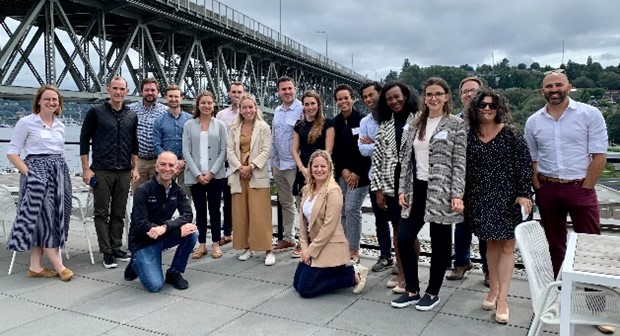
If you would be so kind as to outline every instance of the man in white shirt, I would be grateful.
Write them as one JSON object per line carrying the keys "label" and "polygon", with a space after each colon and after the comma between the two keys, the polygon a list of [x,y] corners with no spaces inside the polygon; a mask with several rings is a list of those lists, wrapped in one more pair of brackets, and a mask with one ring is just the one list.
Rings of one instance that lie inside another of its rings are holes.
{"label": "man in white shirt", "polygon": [[[557,277],[565,256],[567,241],[567,213],[571,216],[574,231],[581,233],[600,234],[599,208],[595,187],[605,165],[607,148],[607,132],[605,122],[601,112],[595,107],[572,100],[568,95],[572,88],[563,69],[545,73],[541,92],[547,101],[546,105],[529,117],[526,123],[524,133],[534,166],[533,184],[536,196],[536,201],[548,242],[555,277]],[[598,326],[600,332],[613,333],[613,327],[605,326]]]}
{"label": "man in white shirt", "polygon": [[[230,102],[230,106],[218,112],[216,118],[224,122],[227,128],[229,134],[232,125],[239,115],[240,109],[240,98],[245,92],[243,83],[239,82],[232,82],[229,88],[228,95]],[[223,209],[223,229],[224,233],[218,245],[222,246],[232,241],[232,216],[231,191],[228,183],[224,183],[223,200],[224,204]],[[226,166],[228,167],[228,162],[226,162]]]}

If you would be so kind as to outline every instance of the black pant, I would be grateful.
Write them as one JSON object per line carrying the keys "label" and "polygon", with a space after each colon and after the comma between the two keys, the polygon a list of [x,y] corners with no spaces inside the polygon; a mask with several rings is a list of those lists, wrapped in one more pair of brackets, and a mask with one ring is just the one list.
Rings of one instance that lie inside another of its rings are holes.
{"label": "black pant", "polygon": [[196,224],[199,232],[198,241],[200,243],[206,243],[207,215],[207,207],[210,217],[211,233],[213,242],[218,242],[221,238],[220,225],[221,227],[221,216],[220,209],[222,190],[225,179],[214,179],[204,185],[197,183],[191,186],[190,187],[196,212]]}
{"label": "black pant", "polygon": [[98,185],[93,188],[94,204],[94,221],[98,239],[99,248],[101,253],[107,253],[121,248],[127,202],[130,187],[131,175],[131,171],[120,171],[92,169],[98,180]]}
{"label": "black pant", "polygon": [[[413,200],[409,200],[412,209],[408,218],[402,218],[399,226],[398,235],[399,257],[401,258],[406,285],[406,291],[414,293],[419,292],[418,261],[415,253],[414,242],[419,232],[425,224],[424,217],[426,202],[428,185],[426,181],[415,180],[413,194]],[[433,295],[438,295],[443,282],[447,265],[451,258],[452,240],[452,225],[436,223],[430,222],[431,254],[431,262],[429,283],[425,293]]]}

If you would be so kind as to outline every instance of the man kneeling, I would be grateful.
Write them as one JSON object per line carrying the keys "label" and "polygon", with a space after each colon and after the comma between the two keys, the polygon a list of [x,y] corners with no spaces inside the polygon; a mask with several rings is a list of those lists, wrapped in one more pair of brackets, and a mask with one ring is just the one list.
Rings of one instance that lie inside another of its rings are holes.
{"label": "man kneeling", "polygon": [[[132,281],[138,277],[143,285],[151,292],[158,292],[164,284],[164,277],[162,271],[162,251],[178,245],[173,261],[165,276],[165,282],[180,290],[186,289],[190,286],[182,276],[198,236],[196,225],[192,224],[193,215],[187,196],[174,180],[177,164],[177,156],[171,152],[162,152],[157,159],[156,166],[157,175],[147,182],[138,187],[134,195],[128,246],[132,255],[132,259],[125,270],[124,276],[126,281]],[[172,221],[172,216],[177,209],[180,216]]]}

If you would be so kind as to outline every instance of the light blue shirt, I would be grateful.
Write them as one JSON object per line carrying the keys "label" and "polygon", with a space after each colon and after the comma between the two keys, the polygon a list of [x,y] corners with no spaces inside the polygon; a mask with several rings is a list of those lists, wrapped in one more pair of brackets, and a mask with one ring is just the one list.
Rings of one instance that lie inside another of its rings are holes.
{"label": "light blue shirt", "polygon": [[175,118],[168,110],[168,112],[160,116],[154,121],[153,128],[153,134],[154,154],[157,156],[164,151],[171,151],[175,153],[179,160],[183,159],[182,146],[183,128],[186,122],[192,119],[192,115],[183,111]]}
{"label": "light blue shirt", "polygon": [[292,145],[294,133],[294,125],[300,120],[303,113],[303,107],[301,103],[298,99],[296,99],[287,110],[283,110],[281,105],[275,109],[274,116],[272,123],[272,139],[271,162],[278,170],[283,170],[296,169],[296,164],[292,155]]}
{"label": "light blue shirt", "polygon": [[569,180],[585,178],[592,159],[590,154],[606,153],[608,141],[605,121],[600,110],[592,106],[569,99],[569,104],[567,109],[557,121],[547,112],[546,106],[539,110],[528,118],[525,126],[524,135],[533,161],[538,162],[538,172],[545,176]]}
{"label": "light blue shirt", "polygon": [[[370,144],[362,144],[358,139],[358,147],[360,152],[362,156],[368,157],[372,157],[374,150],[375,145],[374,143],[376,134],[379,128],[379,124],[372,115],[373,114],[369,114],[361,119],[360,123],[359,132],[359,140],[363,137],[368,137],[374,142]],[[372,163],[371,168],[368,174],[369,179],[372,179]]]}

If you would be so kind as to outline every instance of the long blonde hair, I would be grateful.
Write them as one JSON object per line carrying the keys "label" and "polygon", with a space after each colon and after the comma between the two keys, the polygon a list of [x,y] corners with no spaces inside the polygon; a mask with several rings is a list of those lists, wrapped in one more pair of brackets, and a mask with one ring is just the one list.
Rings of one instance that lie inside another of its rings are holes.
{"label": "long blonde hair", "polygon": [[[253,103],[255,107],[256,111],[255,119],[254,121],[258,120],[263,121],[262,111],[258,108],[258,104],[253,94],[246,93],[241,96],[241,97],[239,101],[239,106],[241,106],[241,103],[245,100],[251,100]],[[244,120],[242,115],[243,114],[239,113],[233,124],[233,127],[237,127],[242,124]]]}
{"label": "long blonde hair", "polygon": [[312,163],[315,158],[320,157],[324,158],[327,162],[328,166],[327,180],[322,184],[321,191],[327,190],[331,185],[336,183],[334,176],[334,167],[333,162],[330,155],[327,151],[319,149],[312,153],[308,162],[307,167],[310,172],[309,176],[306,180],[305,185],[302,190],[302,197],[305,198],[312,194],[316,183],[312,174]]}

